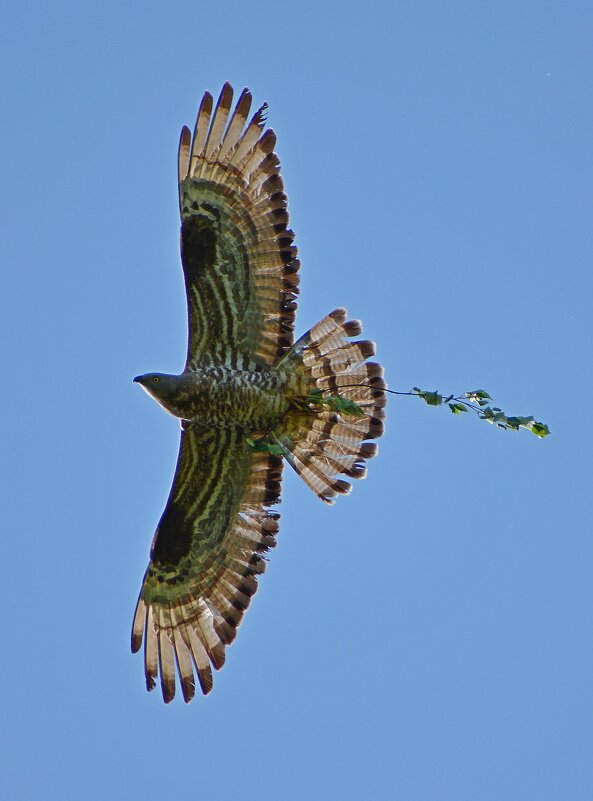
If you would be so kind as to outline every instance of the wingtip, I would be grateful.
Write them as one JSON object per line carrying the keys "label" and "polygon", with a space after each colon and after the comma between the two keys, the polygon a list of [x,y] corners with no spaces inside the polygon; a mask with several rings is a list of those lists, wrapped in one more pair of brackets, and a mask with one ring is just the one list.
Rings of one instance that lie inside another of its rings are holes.
{"label": "wingtip", "polygon": [[192,681],[186,680],[181,682],[181,686],[183,698],[184,702],[187,704],[191,702],[195,696],[195,683]]}
{"label": "wingtip", "polygon": [[169,704],[175,698],[176,692],[175,681],[174,677],[172,678],[165,678],[161,673],[161,688],[163,700],[165,704]]}
{"label": "wingtip", "polygon": [[190,128],[186,125],[184,124],[182,127],[180,137],[181,141],[184,141],[191,137],[191,132]]}

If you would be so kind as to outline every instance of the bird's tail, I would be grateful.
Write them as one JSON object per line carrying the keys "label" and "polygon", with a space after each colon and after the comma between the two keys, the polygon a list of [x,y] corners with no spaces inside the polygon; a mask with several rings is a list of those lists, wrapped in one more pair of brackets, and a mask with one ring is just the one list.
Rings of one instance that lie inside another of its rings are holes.
{"label": "bird's tail", "polygon": [[340,308],[331,313],[300,338],[278,363],[277,369],[295,371],[301,391],[296,395],[291,409],[280,426],[269,436],[269,440],[311,489],[325,502],[333,503],[338,494],[349,494],[351,483],[339,477],[362,478],[366,475],[365,461],[377,453],[377,443],[364,441],[382,436],[384,428],[385,385],[382,365],[366,360],[375,354],[375,343],[368,340],[349,341],[362,332],[362,323],[356,320],[347,321],[347,310]]}

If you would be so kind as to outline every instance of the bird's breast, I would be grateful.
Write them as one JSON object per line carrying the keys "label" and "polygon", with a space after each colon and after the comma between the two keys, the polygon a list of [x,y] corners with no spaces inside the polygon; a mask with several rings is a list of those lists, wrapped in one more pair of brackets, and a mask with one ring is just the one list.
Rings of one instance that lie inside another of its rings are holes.
{"label": "bird's breast", "polygon": [[242,426],[251,430],[268,429],[281,420],[289,407],[288,384],[287,377],[276,371],[258,371],[240,370],[224,367],[207,367],[183,374],[178,393],[168,408],[176,417],[218,427]]}

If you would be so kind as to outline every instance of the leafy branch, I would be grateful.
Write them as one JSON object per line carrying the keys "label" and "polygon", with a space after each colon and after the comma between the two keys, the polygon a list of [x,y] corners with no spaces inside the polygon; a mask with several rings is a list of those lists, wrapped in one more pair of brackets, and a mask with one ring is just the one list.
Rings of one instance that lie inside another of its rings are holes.
{"label": "leafy branch", "polygon": [[[456,415],[473,412],[481,419],[504,430],[528,430],[539,438],[544,438],[550,435],[550,427],[531,416],[509,416],[499,407],[489,405],[493,400],[489,393],[481,389],[470,391],[457,396],[453,395],[446,396],[436,391],[423,390],[414,386],[411,391],[407,392],[385,389],[384,391],[396,395],[418,396],[429,406],[448,406],[452,413]],[[321,389],[313,389],[306,396],[292,401],[291,408],[303,412],[316,412],[325,407],[342,414],[360,417],[364,415],[363,409],[353,401],[338,394],[326,396]],[[254,452],[275,455],[283,455],[285,451],[282,445],[269,439],[270,431],[257,438],[246,437],[247,446]],[[352,388],[362,386],[371,386],[364,384],[353,384]],[[344,389],[349,387],[345,384]]]}
{"label": "leafy branch", "polygon": [[480,389],[464,393],[458,396],[451,395],[445,396],[436,391],[426,391],[415,387],[409,392],[398,392],[387,390],[393,394],[418,396],[423,399],[428,405],[433,406],[447,405],[453,414],[457,415],[472,411],[480,418],[505,430],[515,430],[524,429],[529,431],[538,437],[543,438],[549,435],[550,431],[547,425],[536,420],[531,416],[507,416],[499,407],[488,405],[492,398],[485,390]]}

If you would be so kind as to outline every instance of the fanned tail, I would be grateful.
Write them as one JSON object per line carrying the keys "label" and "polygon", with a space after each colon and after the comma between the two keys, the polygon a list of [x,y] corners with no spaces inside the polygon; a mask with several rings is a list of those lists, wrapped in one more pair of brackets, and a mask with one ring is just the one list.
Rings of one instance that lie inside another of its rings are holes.
{"label": "fanned tail", "polygon": [[[366,474],[366,460],[377,454],[377,444],[365,441],[383,435],[386,398],[382,365],[366,360],[375,354],[375,343],[369,340],[349,341],[363,331],[359,320],[347,321],[347,310],[340,308],[331,313],[301,337],[278,363],[280,369],[293,368],[300,376],[302,385],[308,388],[301,404],[288,414],[281,427],[272,433],[271,440],[281,448],[286,460],[323,502],[334,503],[337,494],[349,494],[352,484],[338,476],[343,475],[349,478],[364,478]],[[308,402],[306,398],[319,398],[320,402]]]}

